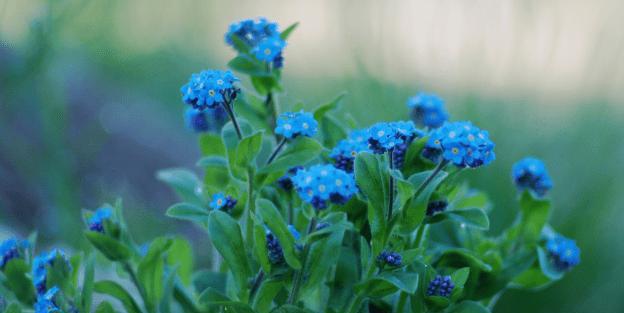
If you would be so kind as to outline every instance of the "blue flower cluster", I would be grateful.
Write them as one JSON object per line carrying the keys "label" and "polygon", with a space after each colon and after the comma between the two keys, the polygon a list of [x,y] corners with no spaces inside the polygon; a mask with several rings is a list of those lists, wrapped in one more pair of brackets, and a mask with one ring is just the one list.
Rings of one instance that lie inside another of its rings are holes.
{"label": "blue flower cluster", "polygon": [[222,193],[217,193],[212,196],[212,200],[210,204],[210,208],[214,210],[222,210],[226,211],[231,209],[235,207],[237,203],[237,200],[228,195],[227,196]]}
{"label": "blue flower cluster", "polygon": [[192,74],[189,82],[181,87],[182,97],[183,101],[198,110],[204,110],[208,108],[214,108],[220,105],[229,104],[235,99],[239,91],[235,84],[239,79],[230,71],[212,70],[206,70],[199,73]]}
{"label": "blue flower cluster", "polygon": [[[268,254],[269,259],[272,264],[279,264],[284,262],[283,250],[276,236],[266,227],[266,238]],[[300,234],[293,225],[288,225],[288,229],[293,236],[296,241],[300,240]]]}
{"label": "blue flower cluster", "polygon": [[426,211],[426,215],[428,216],[432,216],[438,213],[445,211],[445,210],[448,205],[447,201],[443,200],[433,200],[428,203]]}
{"label": "blue flower cluster", "polygon": [[188,108],[185,112],[184,117],[187,128],[198,133],[205,132],[220,133],[222,127],[227,123],[228,119],[227,113],[223,107],[219,106],[212,108],[208,108],[202,111],[192,108]]}
{"label": "blue flower cluster", "polygon": [[293,186],[292,177],[300,170],[304,168],[301,166],[296,166],[289,169],[286,174],[279,178],[277,182],[278,186],[285,190],[285,191],[289,191],[292,190]]}
{"label": "blue flower cluster", "polygon": [[0,269],[3,269],[6,264],[11,260],[15,258],[23,257],[22,252],[25,249],[29,247],[29,242],[26,240],[19,240],[15,238],[10,238],[0,243]]}
{"label": "blue flower cluster", "polygon": [[514,164],[512,168],[512,177],[518,189],[523,190],[529,189],[539,196],[544,196],[553,186],[552,181],[543,162],[537,158],[527,157]]}
{"label": "blue flower cluster", "polygon": [[552,261],[556,268],[562,271],[568,270],[580,263],[580,250],[577,246],[574,240],[565,237],[558,234],[548,239],[546,243],[546,249]]}
{"label": "blue flower cluster", "polygon": [[358,191],[353,174],[350,174],[331,165],[316,165],[307,169],[299,170],[296,175],[292,179],[297,192],[303,201],[310,203],[315,208],[320,210],[327,207],[327,201],[338,204],[344,204]]}
{"label": "blue flower cluster", "polygon": [[225,36],[226,43],[237,49],[239,49],[232,38],[236,37],[251,49],[251,53],[259,60],[267,62],[273,62],[274,68],[281,68],[283,63],[282,52],[286,45],[286,43],[280,36],[278,29],[278,25],[274,22],[270,22],[264,18],[260,18],[256,20],[248,19],[235,23],[231,24],[229,29]]}
{"label": "blue flower cluster", "polygon": [[59,292],[59,288],[55,286],[46,291],[45,293],[39,296],[35,305],[35,313],[47,313],[62,312],[55,302],[55,298]]}
{"label": "blue flower cluster", "polygon": [[89,230],[101,233],[105,233],[104,225],[104,221],[110,219],[112,215],[112,210],[108,207],[104,207],[96,210],[93,214],[88,221],[88,226]]}
{"label": "blue flower cluster", "polygon": [[277,120],[277,125],[274,132],[288,139],[295,138],[300,135],[310,137],[314,136],[318,130],[318,124],[311,113],[302,111],[298,112],[287,112],[280,114]]}
{"label": "blue flower cluster", "polygon": [[431,128],[437,128],[441,126],[448,120],[449,116],[444,106],[444,102],[441,98],[434,94],[420,92],[415,96],[408,99],[407,105],[411,110],[411,116],[415,123]]}
{"label": "blue flower cluster", "polygon": [[422,137],[425,133],[415,128],[414,123],[410,121],[398,121],[396,122],[382,122],[375,124],[368,129],[368,141],[370,148],[374,153],[381,154],[385,153],[385,152],[396,148],[405,150],[411,141],[416,138]]}
{"label": "blue flower cluster", "polygon": [[72,268],[66,255],[63,251],[55,249],[48,253],[42,253],[38,256],[34,258],[32,268],[32,276],[34,285],[38,295],[42,295],[46,293],[47,289],[47,266],[53,266],[56,259],[60,257],[66,264],[66,268]]}
{"label": "blue flower cluster", "polygon": [[428,287],[426,292],[427,296],[434,296],[436,295],[444,297],[449,297],[451,294],[455,286],[450,276],[445,276],[437,275],[430,283]]}
{"label": "blue flower cluster", "polygon": [[397,267],[402,265],[402,257],[399,253],[395,252],[387,251],[382,251],[377,257],[377,263],[382,266],[387,265]]}
{"label": "blue flower cluster", "polygon": [[334,147],[329,155],[335,162],[336,167],[350,173],[354,172],[353,171],[354,160],[358,153],[363,152],[370,152],[368,141],[368,130],[355,130],[350,132],[347,138],[342,140]]}
{"label": "blue flower cluster", "polygon": [[450,123],[446,123],[441,127],[432,131],[423,151],[423,156],[432,161],[437,163],[443,160],[450,162],[459,167],[470,167],[472,168],[487,165],[495,159],[494,144],[489,138],[488,132],[480,129],[469,122],[454,122]]}

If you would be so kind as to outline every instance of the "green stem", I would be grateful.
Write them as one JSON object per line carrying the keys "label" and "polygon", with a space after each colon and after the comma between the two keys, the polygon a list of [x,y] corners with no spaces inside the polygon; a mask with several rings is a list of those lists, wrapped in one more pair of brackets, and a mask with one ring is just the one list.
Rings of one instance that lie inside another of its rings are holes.
{"label": "green stem", "polygon": [[[287,301],[288,304],[293,304],[296,302],[299,291],[303,280],[303,276],[305,272],[306,259],[310,249],[311,244],[306,243],[303,250],[302,257],[302,262],[301,269],[295,273],[292,289]],[[316,215],[310,221],[309,226],[308,224],[307,235],[311,234],[314,230],[316,226]]]}
{"label": "green stem", "polygon": [[388,209],[387,218],[388,222],[390,222],[392,218],[393,211],[394,195],[395,191],[394,184],[395,183],[394,178],[392,174],[393,166],[393,149],[389,149],[391,150],[388,150],[388,160],[390,172],[389,179],[389,198]]}
{"label": "green stem", "polygon": [[146,311],[150,313],[155,311],[152,305],[148,300],[147,294],[142,285],[139,281],[137,276],[134,270],[130,264],[126,261],[127,262],[123,262],[123,267],[124,269],[130,277],[131,280],[139,292],[140,295],[143,301]]}
{"label": "green stem", "polygon": [[448,161],[444,160],[443,159],[436,167],[433,171],[417,189],[414,195],[414,197],[418,197],[424,190],[433,180],[437,175],[448,163]]}
{"label": "green stem", "polygon": [[240,127],[237,120],[232,107],[229,102],[223,102],[223,106],[231,120],[235,129],[238,139],[241,140],[242,138],[242,133],[240,129]]}
{"label": "green stem", "polygon": [[272,163],[279,153],[286,143],[287,141],[286,137],[283,137],[276,147],[268,159],[266,165],[268,165]]}
{"label": "green stem", "polygon": [[404,309],[404,307],[407,301],[407,293],[403,292],[401,292],[395,309],[396,309],[395,313],[402,313]]}
{"label": "green stem", "polygon": [[259,288],[261,283],[264,278],[264,273],[261,268],[254,279],[252,286],[250,290],[249,303],[252,303],[254,298],[255,294]]}
{"label": "green stem", "polygon": [[253,190],[253,180],[254,176],[252,170],[248,170],[247,175],[247,199],[246,210],[247,214],[246,227],[246,238],[249,250],[251,250],[253,241],[253,225],[252,214],[255,213],[255,204]]}
{"label": "green stem", "polygon": [[351,313],[358,313],[364,299],[362,296],[358,295],[354,296],[345,311],[342,312]]}

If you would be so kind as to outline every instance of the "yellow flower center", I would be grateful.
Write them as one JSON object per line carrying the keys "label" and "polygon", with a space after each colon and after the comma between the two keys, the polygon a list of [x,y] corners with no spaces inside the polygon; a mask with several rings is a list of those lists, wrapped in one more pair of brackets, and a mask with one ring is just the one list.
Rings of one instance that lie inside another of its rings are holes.
{"label": "yellow flower center", "polygon": [[208,93],[211,97],[214,96],[215,96],[216,92],[215,91],[211,89],[211,90],[208,91]]}
{"label": "yellow flower center", "polygon": [[264,51],[264,54],[268,56],[269,54],[270,56],[272,52],[270,48],[266,48]]}

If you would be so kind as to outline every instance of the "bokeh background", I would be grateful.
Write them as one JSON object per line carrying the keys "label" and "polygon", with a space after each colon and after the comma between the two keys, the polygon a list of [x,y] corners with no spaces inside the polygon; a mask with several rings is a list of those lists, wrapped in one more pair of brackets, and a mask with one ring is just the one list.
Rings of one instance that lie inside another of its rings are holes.
{"label": "bokeh background", "polygon": [[492,233],[496,233],[511,223],[517,209],[509,172],[513,162],[530,154],[546,160],[556,185],[552,195],[555,205],[552,224],[564,234],[575,238],[582,251],[582,263],[562,281],[539,293],[508,291],[499,302],[495,312],[624,312],[624,267],[620,261],[624,256],[624,209],[624,126],[624,2],[617,0],[534,0],[318,1],[189,1],[144,0],[70,1],[0,0],[0,238],[12,233],[23,235],[38,229],[43,245],[60,244],[69,248],[82,246],[80,211],[123,197],[129,223],[140,242],[165,233],[187,234],[198,247],[199,266],[209,264],[202,232],[164,217],[164,210],[177,199],[155,176],[156,170],[169,167],[193,167],[198,155],[195,135],[184,128],[179,88],[191,73],[207,68],[223,68],[234,53],[222,40],[229,23],[243,18],[265,16],[284,26],[301,21],[286,50],[285,85],[287,92],[280,98],[283,109],[302,101],[309,109],[346,90],[345,108],[363,127],[380,120],[407,119],[406,98],[419,91],[435,92],[445,98],[453,119],[468,119],[489,130],[497,145],[497,161],[491,166],[465,175],[474,185],[489,192],[494,205]]}

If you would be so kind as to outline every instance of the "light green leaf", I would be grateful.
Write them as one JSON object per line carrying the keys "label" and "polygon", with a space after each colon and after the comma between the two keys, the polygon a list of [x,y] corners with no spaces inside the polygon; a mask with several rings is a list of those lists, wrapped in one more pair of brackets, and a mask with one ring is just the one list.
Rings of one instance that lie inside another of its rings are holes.
{"label": "light green leaf", "polygon": [[[440,171],[423,190],[420,194],[414,196],[407,201],[402,211],[400,220],[399,221],[399,230],[404,234],[410,234],[415,230],[417,226],[421,224],[425,216],[428,203],[432,193],[436,190],[439,185],[445,180],[448,175],[445,171]],[[432,171],[427,171],[425,172],[418,173],[409,177],[408,181],[417,188],[434,172]]]}
{"label": "light green leaf", "polygon": [[173,241],[169,238],[161,237],[153,240],[145,257],[140,262],[138,265],[137,276],[147,295],[149,306],[155,306],[162,297],[164,292],[164,287],[163,283],[164,277],[164,268],[165,264],[164,255],[169,249]]}
{"label": "light green leaf", "polygon": [[471,209],[451,210],[436,214],[434,216],[427,218],[426,223],[430,224],[440,222],[448,219],[456,221],[467,226],[483,230],[489,230],[489,219],[486,213],[482,209],[476,208]]}
{"label": "light green leaf", "polygon": [[157,172],[157,179],[166,183],[175,190],[182,200],[189,202],[198,204],[201,203],[201,199],[197,195],[197,190],[200,185],[200,181],[194,173],[184,169],[178,169],[175,168],[171,169],[164,169]]}
{"label": "light green leaf", "polygon": [[209,211],[205,209],[190,203],[176,203],[167,209],[166,216],[178,219],[191,221],[203,224],[207,221],[209,215]]}
{"label": "light green leaf", "polygon": [[206,132],[199,135],[199,145],[202,156],[206,157],[209,156],[225,156],[225,148],[221,138],[221,136]]}
{"label": "light green leaf", "polygon": [[[115,313],[115,311],[113,307],[109,302],[105,301],[102,301],[98,306],[95,311],[95,313]],[[84,312],[88,312],[90,311],[86,311]]]}
{"label": "light green leaf", "polygon": [[262,142],[262,132],[257,132],[249,136],[245,137],[239,142],[235,151],[234,159],[234,166],[238,167],[242,169],[246,169],[255,167],[254,162],[260,150]]}
{"label": "light green leaf", "polygon": [[270,75],[266,67],[263,63],[249,55],[239,55],[228,62],[228,67],[232,68],[235,71],[246,74],[254,76],[263,76]]}
{"label": "light green leaf", "polygon": [[95,259],[95,255],[91,253],[86,259],[84,270],[84,275],[81,296],[81,303],[83,312],[91,312],[92,296],[94,284],[94,273]]}
{"label": "light green leaf", "polygon": [[35,292],[32,281],[28,278],[27,274],[30,273],[30,268],[24,260],[19,258],[14,258],[6,263],[3,270],[6,277],[6,286],[14,293],[18,300],[27,305],[32,305],[35,301]]}
{"label": "light green leaf", "polygon": [[551,205],[549,200],[543,199],[536,199],[527,191],[522,194],[520,201],[521,212],[520,225],[520,233],[525,242],[530,243],[534,243],[539,240],[542,230],[546,224],[550,215],[550,211]]}
{"label": "light green leaf", "polygon": [[141,310],[131,295],[121,286],[117,282],[111,281],[106,280],[104,281],[100,281],[95,283],[94,288],[95,293],[105,294],[111,296],[115,298],[121,302],[126,312],[131,313],[141,313]]}
{"label": "light green leaf", "polygon": [[262,313],[266,313],[270,312],[272,302],[280,291],[284,288],[284,282],[277,280],[265,280],[260,287],[254,300],[253,307],[257,312]]}
{"label": "light green leaf", "polygon": [[193,271],[193,254],[192,247],[188,241],[182,237],[174,237],[172,243],[167,254],[167,264],[172,267],[177,266],[177,273],[182,283],[187,286],[191,284],[192,277]]}
{"label": "light green leaf", "polygon": [[85,235],[89,242],[105,256],[112,261],[121,261],[128,260],[132,255],[131,250],[125,244],[120,241],[105,234],[97,232],[89,231],[85,231]]}
{"label": "light green leaf", "polygon": [[280,34],[280,38],[283,40],[287,40],[291,33],[296,29],[299,24],[299,22],[295,22],[289,26],[283,31]]}
{"label": "light green leaf", "polygon": [[197,166],[202,167],[209,167],[216,166],[218,167],[223,166],[227,166],[227,161],[224,157],[220,156],[208,156],[200,159],[196,164]]}

